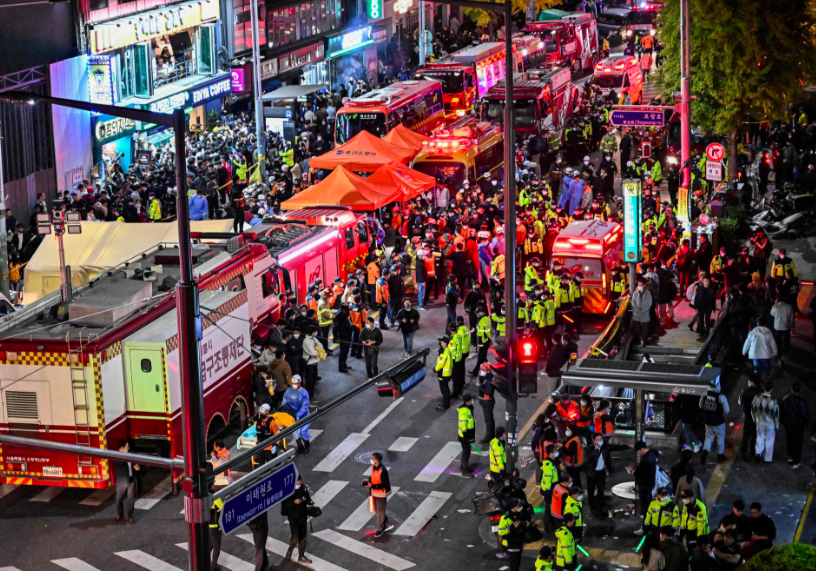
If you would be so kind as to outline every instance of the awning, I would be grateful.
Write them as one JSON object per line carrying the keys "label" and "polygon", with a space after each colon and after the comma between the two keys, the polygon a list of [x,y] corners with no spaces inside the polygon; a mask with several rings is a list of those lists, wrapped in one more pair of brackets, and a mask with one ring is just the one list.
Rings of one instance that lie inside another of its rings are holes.
{"label": "awning", "polygon": [[659,393],[673,393],[700,396],[705,395],[711,381],[720,378],[721,368],[714,367],[633,361],[615,361],[599,359],[578,359],[575,365],[565,364],[560,371],[564,384],[576,386],[597,386],[638,389]]}
{"label": "awning", "polygon": [[326,169],[331,170],[342,165],[351,171],[360,172],[374,172],[381,166],[395,161],[400,163],[407,164],[416,156],[417,151],[387,142],[366,131],[362,131],[346,143],[320,156],[311,158],[309,162],[310,168]]}
{"label": "awning", "polygon": [[369,182],[385,187],[397,187],[403,195],[403,200],[409,200],[433,188],[436,184],[435,178],[429,175],[419,172],[399,163],[392,163],[383,166],[366,179]]}
{"label": "awning", "polygon": [[401,191],[395,186],[388,188],[372,183],[341,166],[336,169],[322,181],[289,199],[281,204],[281,209],[285,211],[292,211],[309,207],[328,206],[345,206],[357,211],[373,211],[392,202],[401,200]]}
{"label": "awning", "polygon": [[423,150],[424,142],[430,140],[430,138],[415,132],[400,124],[385,135],[382,140],[405,148],[414,150],[417,153]]}
{"label": "awning", "polygon": [[328,84],[315,84],[311,85],[298,85],[284,86],[269,93],[263,95],[262,100],[266,102],[290,99],[295,99],[321,90],[329,86]]}

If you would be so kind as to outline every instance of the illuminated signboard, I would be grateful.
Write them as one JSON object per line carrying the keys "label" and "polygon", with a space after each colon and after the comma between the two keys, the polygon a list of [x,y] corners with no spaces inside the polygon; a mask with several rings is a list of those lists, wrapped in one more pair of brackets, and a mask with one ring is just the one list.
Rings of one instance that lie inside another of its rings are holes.
{"label": "illuminated signboard", "polygon": [[113,74],[111,59],[109,56],[90,56],[88,60],[89,92],[89,99],[91,103],[110,105],[114,105]]}
{"label": "illuminated signboard", "polygon": [[135,120],[124,118],[116,118],[105,115],[96,117],[96,122],[94,132],[96,140],[101,143],[106,141],[132,135],[135,128]]}
{"label": "illuminated signboard", "polygon": [[371,19],[379,19],[383,17],[383,0],[367,0],[367,17]]}
{"label": "illuminated signboard", "polygon": [[623,184],[624,208],[624,261],[628,263],[636,263],[640,261],[641,257],[641,205],[642,187],[640,179],[624,179]]}
{"label": "illuminated signboard", "polygon": [[153,112],[170,114],[176,109],[200,105],[230,92],[232,87],[232,81],[231,76],[218,78],[218,80],[210,84],[187,91],[175,94],[155,102],[149,104],[148,109]]}
{"label": "illuminated signboard", "polygon": [[394,12],[400,14],[406,14],[413,4],[413,0],[395,0],[394,7]]}
{"label": "illuminated signboard", "polygon": [[371,36],[371,25],[364,28],[350,32],[341,36],[329,39],[329,57],[336,57],[345,53],[355,50],[373,43],[374,41]]}

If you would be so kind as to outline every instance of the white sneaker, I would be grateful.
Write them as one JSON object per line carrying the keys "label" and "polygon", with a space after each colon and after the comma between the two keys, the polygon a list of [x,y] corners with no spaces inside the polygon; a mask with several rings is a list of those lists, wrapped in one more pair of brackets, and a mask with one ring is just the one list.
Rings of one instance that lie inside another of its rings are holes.
{"label": "white sneaker", "polygon": [[795,470],[799,469],[801,467],[801,463],[799,463],[791,466],[792,469]]}
{"label": "white sneaker", "polygon": [[700,452],[702,445],[701,443],[697,443],[694,447],[694,452],[695,454]]}
{"label": "white sneaker", "polygon": [[645,533],[643,528],[641,528],[639,529],[634,531],[634,534],[639,536],[644,534]]}

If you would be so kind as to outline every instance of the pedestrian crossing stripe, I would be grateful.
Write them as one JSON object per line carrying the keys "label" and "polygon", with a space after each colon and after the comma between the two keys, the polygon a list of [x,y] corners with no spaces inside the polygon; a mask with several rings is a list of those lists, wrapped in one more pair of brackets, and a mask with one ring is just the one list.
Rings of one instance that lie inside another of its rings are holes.
{"label": "pedestrian crossing stripe", "polygon": [[180,569],[149,554],[139,550],[134,550],[130,551],[118,552],[114,555],[116,555],[150,571],[181,571]]}

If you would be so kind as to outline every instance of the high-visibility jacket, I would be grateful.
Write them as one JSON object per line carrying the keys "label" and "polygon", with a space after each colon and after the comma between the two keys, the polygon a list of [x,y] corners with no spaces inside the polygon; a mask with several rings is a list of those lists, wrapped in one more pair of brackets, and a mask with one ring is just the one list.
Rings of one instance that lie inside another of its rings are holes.
{"label": "high-visibility jacket", "polygon": [[611,291],[614,293],[618,293],[622,294],[625,290],[626,280],[624,276],[620,274],[613,274],[611,280]]}
{"label": "high-visibility jacket", "polygon": [[223,508],[223,500],[220,498],[215,498],[211,506],[209,527],[215,529],[220,529],[219,519],[221,512]]}
{"label": "high-visibility jacket", "polygon": [[[580,435],[575,434],[566,443],[564,449],[564,461],[567,466],[574,467],[579,467],[584,465],[584,457],[583,446]],[[569,453],[567,450],[573,442],[575,445],[575,450],[574,454]]]}
{"label": "high-visibility jacket", "polygon": [[536,235],[532,237],[525,237],[523,241],[523,252],[525,255],[534,254],[539,254],[543,253],[543,244],[541,238]]}
{"label": "high-visibility jacket", "polygon": [[505,316],[495,313],[490,317],[495,324],[496,329],[499,336],[504,336],[506,328],[506,320]]}
{"label": "high-visibility jacket", "polygon": [[542,437],[538,442],[537,446],[535,450],[537,457],[542,462],[550,457],[549,447],[554,446],[554,442],[544,440]]}
{"label": "high-visibility jacket", "polygon": [[452,355],[449,346],[442,350],[438,356],[435,369],[443,377],[449,377],[452,375],[453,361]]}
{"label": "high-visibility jacket", "polygon": [[388,490],[384,489],[375,489],[373,486],[382,484],[382,472],[385,468],[381,466],[377,468],[372,467],[371,474],[369,481],[372,486],[370,490],[371,497],[382,498],[386,498]]}
{"label": "high-visibility jacket", "polygon": [[157,221],[161,220],[161,205],[159,200],[154,198],[149,204],[148,213],[148,217],[150,220]]}
{"label": "high-visibility jacket", "polygon": [[477,339],[479,344],[483,344],[487,343],[490,339],[491,327],[491,320],[487,315],[481,317],[477,325]]}
{"label": "high-visibility jacket", "polygon": [[522,327],[529,319],[529,313],[527,307],[521,304],[519,304],[517,312],[517,326]]}
{"label": "high-visibility jacket", "polygon": [[532,304],[532,307],[530,313],[530,320],[532,325],[539,326],[542,321],[543,321],[544,307],[543,303],[539,300],[535,300]]}
{"label": "high-visibility jacket", "polygon": [[593,417],[593,405],[587,405],[589,406],[579,405],[579,418],[576,422],[576,426],[583,428],[588,428],[591,421]]}
{"label": "high-visibility jacket", "polygon": [[[214,484],[217,486],[226,486],[233,483],[232,470],[229,469],[214,476]],[[213,464],[213,468],[216,468],[222,464],[230,460],[231,456],[229,452],[226,448],[224,448],[217,452],[217,457]]]}
{"label": "high-visibility jacket", "polygon": [[554,562],[552,559],[548,561],[538,556],[535,562],[535,571],[552,571]]}
{"label": "high-visibility jacket", "polygon": [[602,137],[601,144],[601,150],[605,153],[611,154],[617,151],[617,143],[615,135],[611,133],[607,133]]}
{"label": "high-visibility jacket", "polygon": [[469,431],[475,430],[475,420],[471,409],[465,405],[458,408],[458,434],[459,438],[465,438],[465,434]]}
{"label": "high-visibility jacket", "polygon": [[525,291],[529,292],[533,290],[534,286],[543,284],[543,281],[540,277],[536,268],[532,265],[528,265],[524,271],[524,285]]}
{"label": "high-visibility jacket", "polygon": [[568,400],[566,408],[560,399],[555,406],[556,410],[561,418],[567,421],[573,422],[578,419],[579,413],[578,406],[575,401]]}
{"label": "high-visibility jacket", "polygon": [[653,165],[651,171],[651,177],[655,184],[659,184],[662,179],[662,168],[660,163],[657,159]]}
{"label": "high-visibility jacket", "polygon": [[457,330],[460,340],[460,352],[466,359],[469,354],[470,348],[470,331],[465,325],[461,325]]}
{"label": "high-visibility jacket", "polygon": [[549,152],[556,152],[561,149],[561,140],[556,133],[552,133],[547,137],[548,149]]}
{"label": "high-visibility jacket", "polygon": [[500,520],[498,525],[498,529],[497,533],[502,546],[504,547],[508,547],[508,542],[507,538],[509,534],[515,520],[511,516],[511,512],[506,512],[508,513],[503,514]]}
{"label": "high-visibility jacket", "polygon": [[572,298],[572,302],[576,304],[582,304],[582,295],[580,285],[573,281],[570,284],[570,297]]}
{"label": "high-visibility jacket", "polygon": [[526,190],[527,189],[522,188],[518,194],[518,202],[519,206],[524,207],[530,204],[531,201],[529,195]]}
{"label": "high-visibility jacket", "polygon": [[581,501],[579,501],[571,496],[566,497],[564,514],[573,514],[576,527],[583,527],[582,509],[583,505]]}
{"label": "high-visibility jacket", "polygon": [[700,536],[706,535],[710,532],[707,514],[707,507],[699,500],[695,498],[694,502],[688,505],[683,504],[680,514],[680,518],[679,527],[682,534],[688,539],[693,540]]}
{"label": "high-visibility jacket", "polygon": [[387,305],[389,300],[389,293],[388,284],[386,278],[381,277],[376,280],[376,303],[383,305]]}
{"label": "high-visibility jacket", "polygon": [[571,564],[576,558],[576,546],[573,535],[567,526],[563,526],[555,532],[557,542],[556,549],[556,565],[560,567]]}
{"label": "high-visibility jacket", "polygon": [[461,335],[457,332],[450,336],[450,341],[447,348],[451,351],[452,358],[454,363],[458,363],[463,359],[462,348],[462,344]]}
{"label": "high-visibility jacket", "polygon": [[321,305],[318,306],[318,322],[320,327],[327,327],[332,325],[334,316],[331,310],[331,308],[328,302],[324,303],[323,304],[321,299]]}
{"label": "high-visibility jacket", "polygon": [[551,514],[553,518],[559,519],[563,519],[566,498],[569,497],[569,492],[567,488],[559,482],[553,489],[553,493],[551,505]]}
{"label": "high-visibility jacket", "polygon": [[665,526],[671,526],[675,528],[680,524],[676,519],[676,514],[679,518],[679,514],[676,509],[677,506],[670,500],[663,502],[657,499],[651,501],[648,508],[644,524],[644,528],[648,531],[657,530]]}
{"label": "high-visibility jacket", "polygon": [[594,417],[594,430],[595,434],[601,434],[604,436],[609,436],[613,434],[615,428],[611,417],[603,411],[596,413]]}
{"label": "high-visibility jacket", "polygon": [[233,163],[235,166],[235,173],[239,180],[239,183],[243,184],[247,182],[248,167],[245,162],[233,161]]}
{"label": "high-visibility jacket", "polygon": [[426,271],[428,277],[436,277],[435,270],[435,258],[432,256],[426,256],[424,260]]}
{"label": "high-visibility jacket", "polygon": [[[723,267],[726,265],[727,261],[725,257],[717,255],[712,258],[710,265],[710,274],[720,273]],[[772,265],[772,277],[774,270]]]}
{"label": "high-visibility jacket", "polygon": [[555,325],[555,305],[552,299],[545,299],[543,303],[543,321],[538,322],[540,327],[549,327]]}
{"label": "high-visibility jacket", "polygon": [[794,263],[791,258],[786,257],[785,259],[775,259],[772,264],[771,277],[784,278],[788,269],[792,270],[793,276],[798,278],[798,274]]}
{"label": "high-visibility jacket", "polygon": [[493,438],[490,443],[489,448],[489,460],[491,472],[497,474],[505,470],[507,460],[504,442],[498,438]]}
{"label": "high-visibility jacket", "polygon": [[491,277],[498,278],[496,279],[503,280],[505,277],[505,257],[503,254],[499,254],[491,263]]}
{"label": "high-visibility jacket", "polygon": [[380,269],[377,261],[373,261],[368,264],[367,269],[367,283],[370,285],[375,284],[378,277],[380,277]]}
{"label": "high-visibility jacket", "polygon": [[540,484],[541,493],[549,492],[558,483],[558,471],[554,463],[548,458],[543,461],[541,470],[542,472],[542,478]]}
{"label": "high-visibility jacket", "polygon": [[294,166],[294,152],[292,148],[288,148],[287,150],[279,152],[279,155],[287,166],[291,168]]}
{"label": "high-visibility jacket", "polygon": [[573,301],[571,293],[571,288],[569,287],[560,286],[556,291],[559,297],[559,308],[569,306]]}

